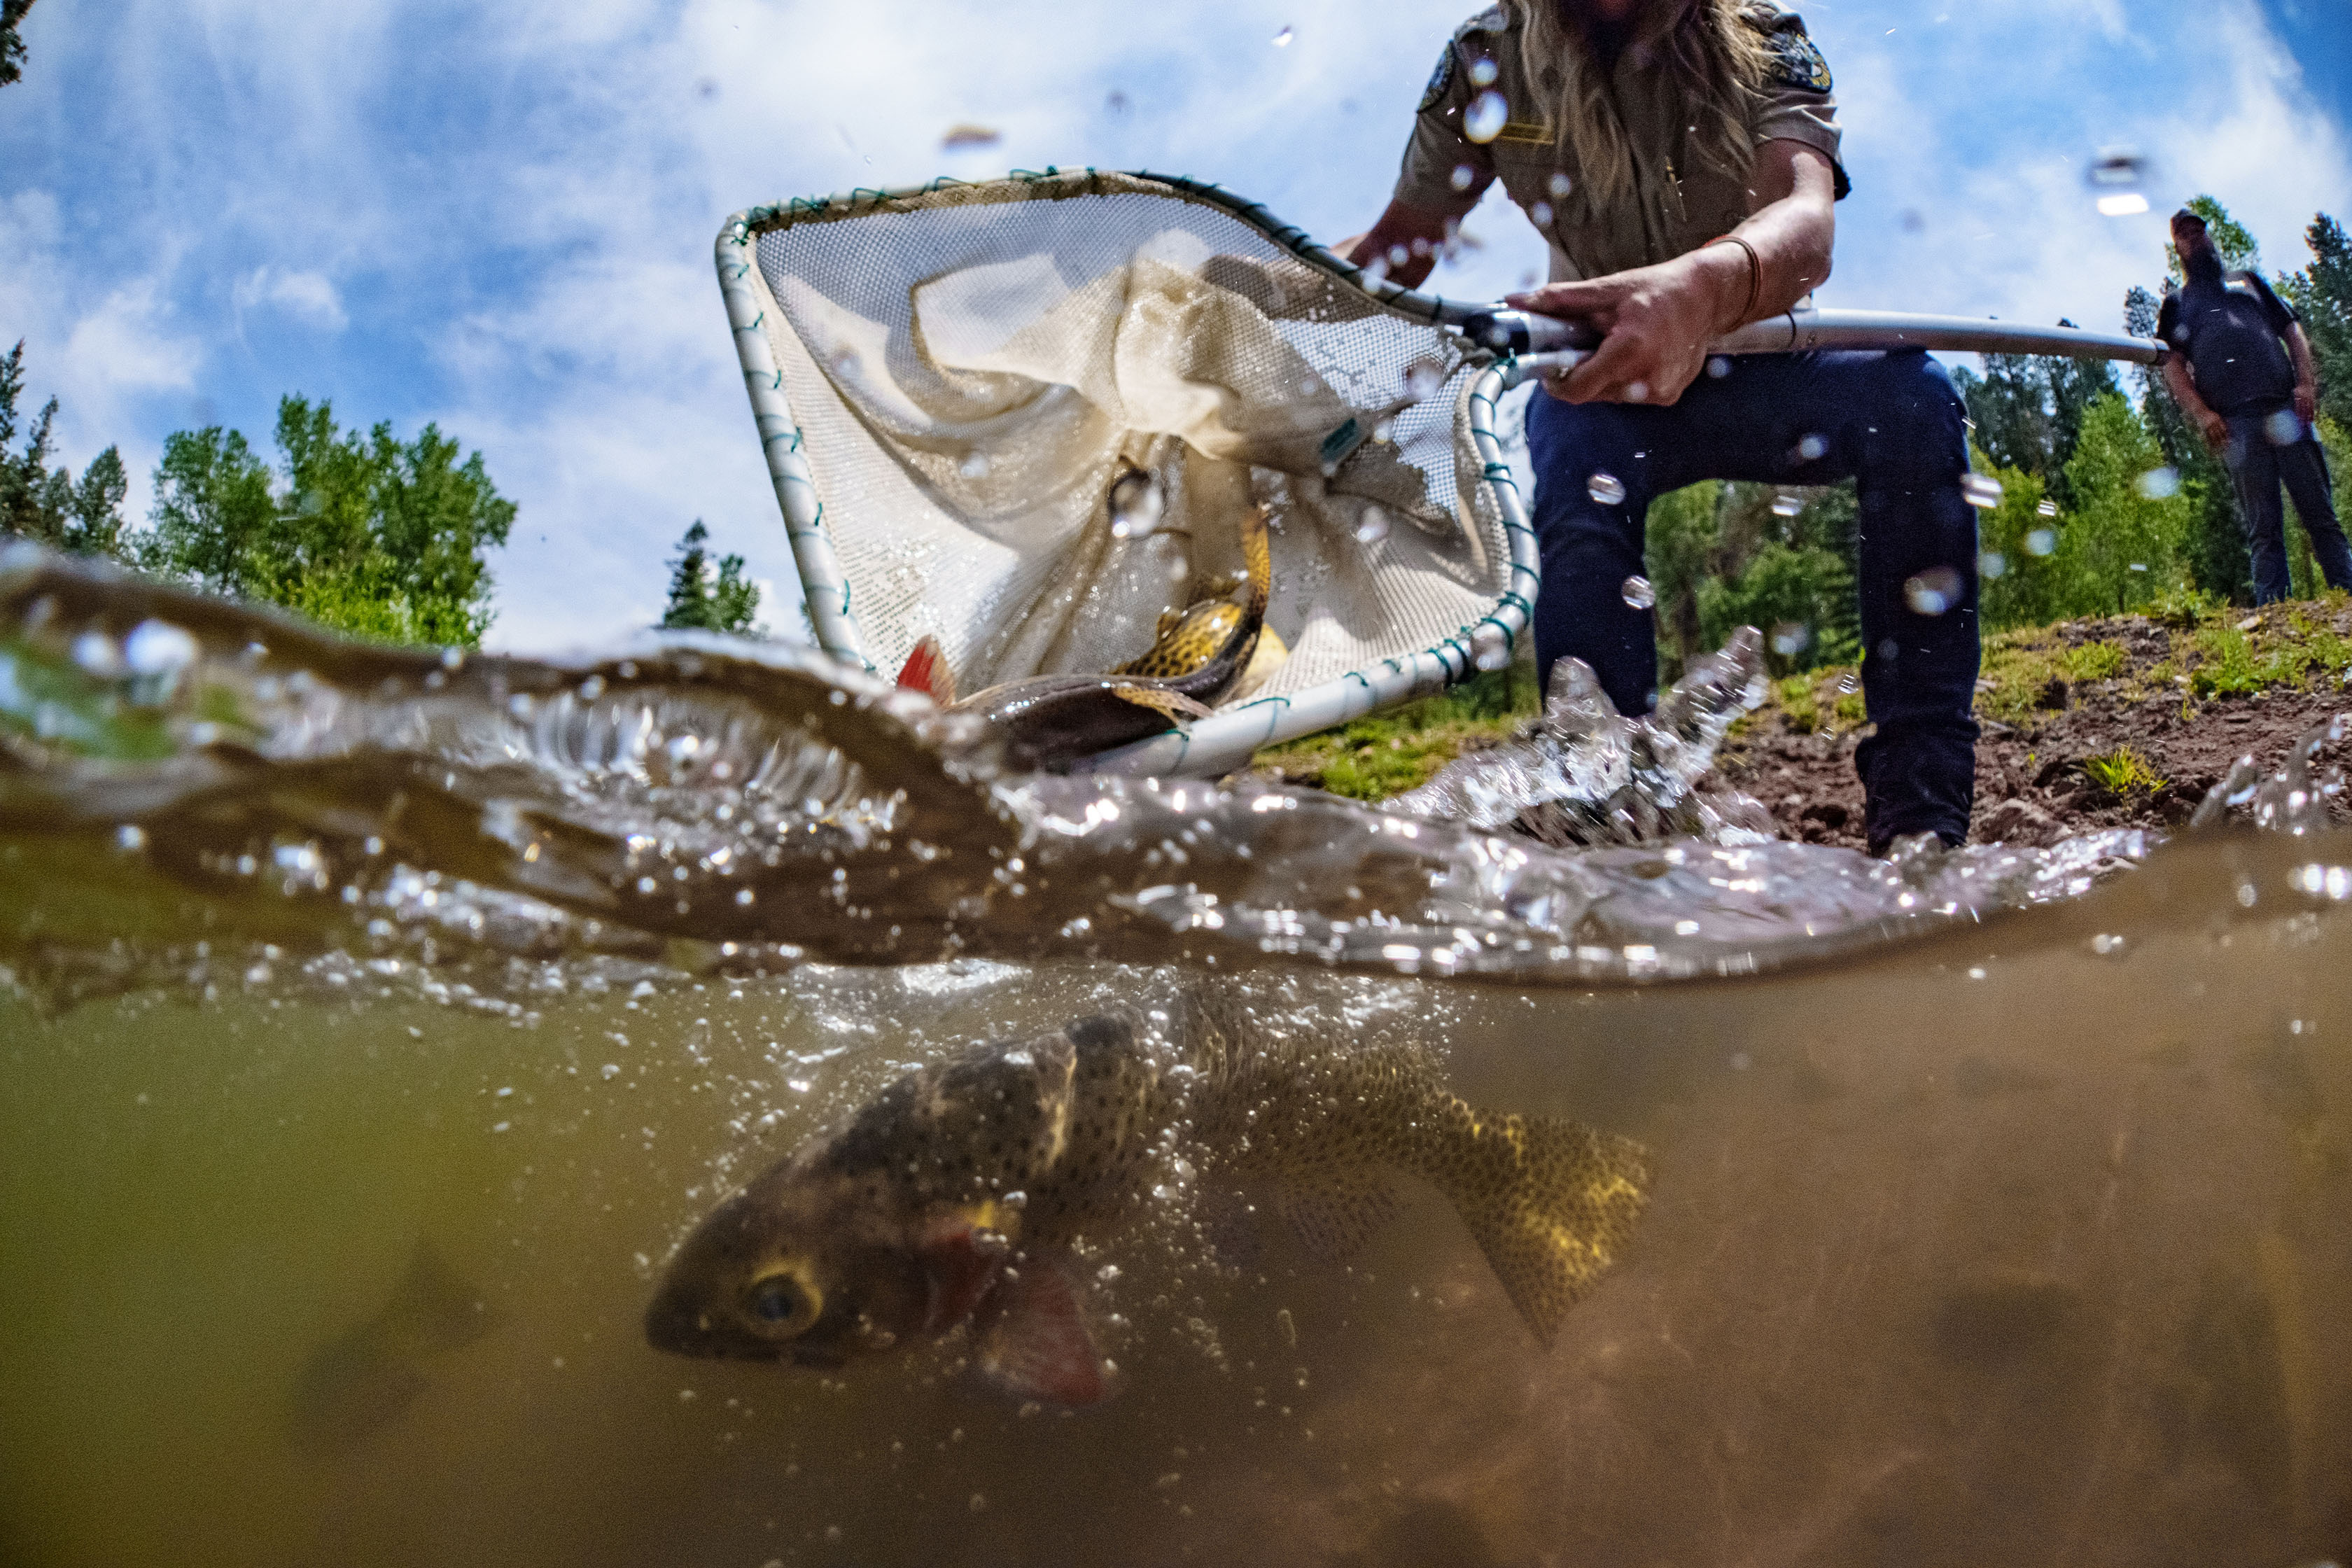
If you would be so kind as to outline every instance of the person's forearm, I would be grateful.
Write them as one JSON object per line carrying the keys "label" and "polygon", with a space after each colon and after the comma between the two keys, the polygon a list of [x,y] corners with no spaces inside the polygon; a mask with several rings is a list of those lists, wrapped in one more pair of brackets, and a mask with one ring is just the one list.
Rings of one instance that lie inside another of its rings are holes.
{"label": "person's forearm", "polygon": [[1449,216],[1392,200],[1370,230],[1334,247],[1343,259],[1370,270],[1377,264],[1390,280],[1408,288],[1416,288],[1428,277],[1445,241],[1450,220]]}
{"label": "person's forearm", "polygon": [[2189,420],[2201,426],[2208,426],[2219,417],[2204,402],[2197,391],[2183,360],[2176,353],[2165,361],[2161,368],[2164,380],[2176,403]]}
{"label": "person's forearm", "polygon": [[2290,327],[2285,339],[2288,347],[2298,389],[2307,396],[2316,396],[2316,375],[2315,362],[2305,333],[2299,323]]}
{"label": "person's forearm", "polygon": [[1702,251],[1717,271],[1727,275],[1724,291],[1729,319],[1720,329],[1725,331],[1790,310],[1826,281],[1832,269],[1834,236],[1834,211],[1821,201],[1816,192],[1792,191],[1764,205],[1729,232],[1731,237],[1747,242],[1757,253],[1755,304],[1746,310],[1751,272],[1739,245],[1716,243]]}

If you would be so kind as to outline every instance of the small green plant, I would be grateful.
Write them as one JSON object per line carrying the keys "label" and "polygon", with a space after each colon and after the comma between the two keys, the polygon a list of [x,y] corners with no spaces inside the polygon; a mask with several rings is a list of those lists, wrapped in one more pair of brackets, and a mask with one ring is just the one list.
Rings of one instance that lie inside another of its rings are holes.
{"label": "small green plant", "polygon": [[2085,773],[2094,784],[2107,794],[2120,800],[2153,794],[2163,788],[2168,781],[2134,748],[2125,745],[2109,752],[2086,758],[2083,765]]}
{"label": "small green plant", "polygon": [[2058,671],[2071,681],[2079,683],[2110,679],[2122,673],[2128,666],[2127,654],[2119,644],[2109,641],[2094,641],[2065,649],[2053,661]]}
{"label": "small green plant", "polygon": [[2164,590],[2147,606],[2147,614],[2158,624],[2178,629],[2192,628],[2228,607],[2223,600],[2200,589],[2186,585],[2174,585]]}

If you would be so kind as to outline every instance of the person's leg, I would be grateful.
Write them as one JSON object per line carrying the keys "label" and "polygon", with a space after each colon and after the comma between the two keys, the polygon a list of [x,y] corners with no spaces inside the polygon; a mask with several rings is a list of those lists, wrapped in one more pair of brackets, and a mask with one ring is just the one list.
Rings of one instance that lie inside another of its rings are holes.
{"label": "person's leg", "polygon": [[2276,458],[2283,480],[2311,542],[2315,561],[2330,588],[2352,590],[2352,552],[2335,510],[2330,480],[2325,453],[2315,437],[2306,429],[2301,440],[2277,449]]}
{"label": "person's leg", "polygon": [[1646,713],[1655,700],[1656,660],[1653,611],[1626,602],[1623,584],[1644,573],[1644,521],[1661,465],[1656,455],[1670,447],[1673,410],[1610,404],[1568,405],[1538,388],[1528,405],[1527,435],[1537,481],[1532,521],[1539,542],[1542,578],[1532,616],[1538,678],[1548,690],[1551,667],[1558,658],[1573,656],[1590,665],[1621,713]]}
{"label": "person's leg", "polygon": [[2291,596],[2292,582],[2284,547],[2284,519],[2278,452],[2266,437],[2264,416],[2231,417],[2224,458],[2237,493],[2242,522],[2248,546],[2255,605],[2262,605]]}
{"label": "person's leg", "polygon": [[1972,806],[1977,726],[1971,710],[1979,665],[1976,519],[1958,485],[1968,468],[1963,406],[1943,368],[1921,352],[1825,356],[1824,374],[1863,418],[1856,468],[1860,517],[1859,587],[1866,710],[1875,731],[1858,747],[1855,763],[1866,793],[1866,836],[1874,851],[1899,837],[1931,831],[1951,846],[1966,840]]}

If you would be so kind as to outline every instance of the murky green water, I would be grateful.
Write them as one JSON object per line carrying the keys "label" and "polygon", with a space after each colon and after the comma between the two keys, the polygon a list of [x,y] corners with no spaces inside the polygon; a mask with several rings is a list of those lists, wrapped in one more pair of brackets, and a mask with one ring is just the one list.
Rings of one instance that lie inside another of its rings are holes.
{"label": "murky green water", "polygon": [[[103,650],[73,642],[71,584],[44,576],[13,600],[0,805],[0,954],[20,981],[0,1012],[0,1560],[44,1564],[1180,1563],[2303,1564],[2352,1551],[2352,839],[2323,831],[2193,835],[2105,878],[1984,858],[1905,873],[1799,846],[1545,856],[1335,808],[1075,782],[1047,788],[919,776],[887,710],[778,679],[728,723],[767,717],[821,752],[788,792],[657,773],[720,728],[672,666],[659,723],[585,720],[504,740],[517,685],[631,679],[512,665],[336,667],[340,708],[128,748],[95,722]],[[1239,1268],[1190,1240],[1180,1197],[1090,1260],[1116,1268],[1094,1301],[1125,1386],[1098,1408],[1024,1410],[975,1383],[952,1340],[835,1373],[659,1355],[639,1324],[667,1250],[724,1193],[906,1068],[961,1045],[1213,990],[1339,1049],[1425,1040],[1476,1104],[1576,1117],[1648,1144],[1655,1185],[1631,1254],[1538,1351],[1455,1217],[1427,1190],[1350,1265],[1318,1261],[1277,1231]],[[922,839],[993,868],[940,896],[906,823],[953,820],[964,787],[971,837]],[[813,934],[841,946],[994,953],[893,968],[793,963]],[[425,723],[398,683],[508,681]],[[251,654],[206,659],[230,698],[278,675]],[[579,763],[580,725],[637,736],[619,763]],[[850,763],[913,786],[887,799],[841,782]],[[152,598],[123,609],[116,646],[158,613]]]}

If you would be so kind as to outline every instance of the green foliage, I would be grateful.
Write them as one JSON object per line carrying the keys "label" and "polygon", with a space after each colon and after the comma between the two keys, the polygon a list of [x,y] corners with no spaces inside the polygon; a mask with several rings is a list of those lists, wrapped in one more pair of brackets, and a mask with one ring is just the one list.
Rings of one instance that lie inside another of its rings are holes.
{"label": "green foliage", "polygon": [[2169,495],[2149,493],[2147,477],[2168,467],[2162,449],[2120,395],[2101,400],[2089,410],[2065,472],[2077,502],[2075,515],[2062,531],[2051,563],[2063,587],[2059,615],[2122,614],[2185,582],[2181,555],[2200,497],[2185,486]]}
{"label": "green foliage", "polygon": [[1767,667],[1776,673],[1811,669],[1825,663],[1853,661],[1859,645],[1845,625],[1853,616],[1853,577],[1845,559],[1818,545],[1791,545],[1767,540],[1737,580],[1709,579],[1699,594],[1703,635],[1710,647],[1720,647],[1740,626],[1756,626],[1767,634]]}
{"label": "green foliage", "polygon": [[1997,468],[2032,474],[2061,506],[2071,503],[2063,468],[2074,446],[2084,415],[2095,403],[2119,391],[2111,365],[2105,361],[2019,355],[1987,355],[1987,374],[1980,377],[1963,366],[1953,374],[1975,429],[1975,440]]}
{"label": "green foliage", "polygon": [[30,9],[34,0],[0,0],[0,87],[20,80],[22,62],[26,57],[26,50],[18,32],[19,24]]}
{"label": "green foliage", "polygon": [[459,463],[460,447],[428,424],[413,442],[398,442],[386,422],[365,433],[340,430],[330,405],[295,396],[281,401],[276,438],[283,468],[276,478],[239,432],[215,426],[169,437],[159,470],[152,531],[140,540],[142,565],[217,592],[276,603],[346,634],[391,642],[476,646],[493,617],[486,552],[507,542],[516,508],[498,494],[478,451]]}
{"label": "green foliage", "polygon": [[2352,426],[2352,238],[2334,217],[2317,214],[2305,234],[2315,260],[2302,271],[2284,274],[2276,280],[2280,293],[2300,315],[2318,371],[2321,413],[2341,426]]}
{"label": "green foliage", "polygon": [[[2200,195],[2190,199],[2185,205],[2205,220],[2210,237],[2225,270],[2247,270],[2259,268],[2259,248],[2249,230],[2234,220],[2218,199],[2209,195]],[[2168,247],[2168,281],[2176,287],[2186,279],[2178,255]]]}
{"label": "green foliage", "polygon": [[[1679,676],[1695,656],[1714,650],[1740,625],[1756,625],[1768,635],[1767,665],[1778,675],[1853,658],[1859,651],[1858,616],[1852,589],[1858,508],[1851,484],[1803,491],[1760,484],[1706,481],[1654,501],[1646,525],[1645,567],[1658,594],[1662,686]],[[1800,499],[1793,512],[1784,496]]]}
{"label": "green foliage", "polygon": [[2164,787],[2167,782],[2147,759],[2129,746],[2121,746],[2109,752],[2087,757],[2083,763],[2084,773],[2095,785],[2118,799],[2127,799],[2136,795],[2151,795]]}
{"label": "green foliage", "polygon": [[1462,752],[1508,738],[1540,705],[1532,663],[1522,658],[1507,670],[1482,673],[1465,684],[1391,711],[1353,721],[1345,726],[1259,752],[1255,767],[1290,781],[1364,800],[1381,799],[1419,786]]}
{"label": "green foliage", "polygon": [[763,629],[754,624],[761,598],[760,586],[744,577],[745,563],[741,556],[730,554],[714,563],[707,550],[708,530],[698,519],[678,541],[679,554],[671,562],[672,574],[666,612],[658,624],[662,629],[696,629],[751,636],[763,636]]}
{"label": "green foliage", "polygon": [[1698,601],[1699,589],[1714,574],[1721,483],[1703,481],[1654,500],[1646,520],[1645,570],[1656,593],[1655,613],[1663,661],[1667,669],[1677,672],[1708,649],[1703,643]]}
{"label": "green foliage", "polygon": [[78,483],[68,468],[49,468],[52,425],[59,405],[52,396],[26,436],[22,456],[11,456],[6,448],[16,438],[18,426],[17,403],[22,392],[24,344],[20,342],[0,363],[0,535],[14,534],[77,554],[121,554],[128,479],[117,448],[110,447],[93,459]]}

